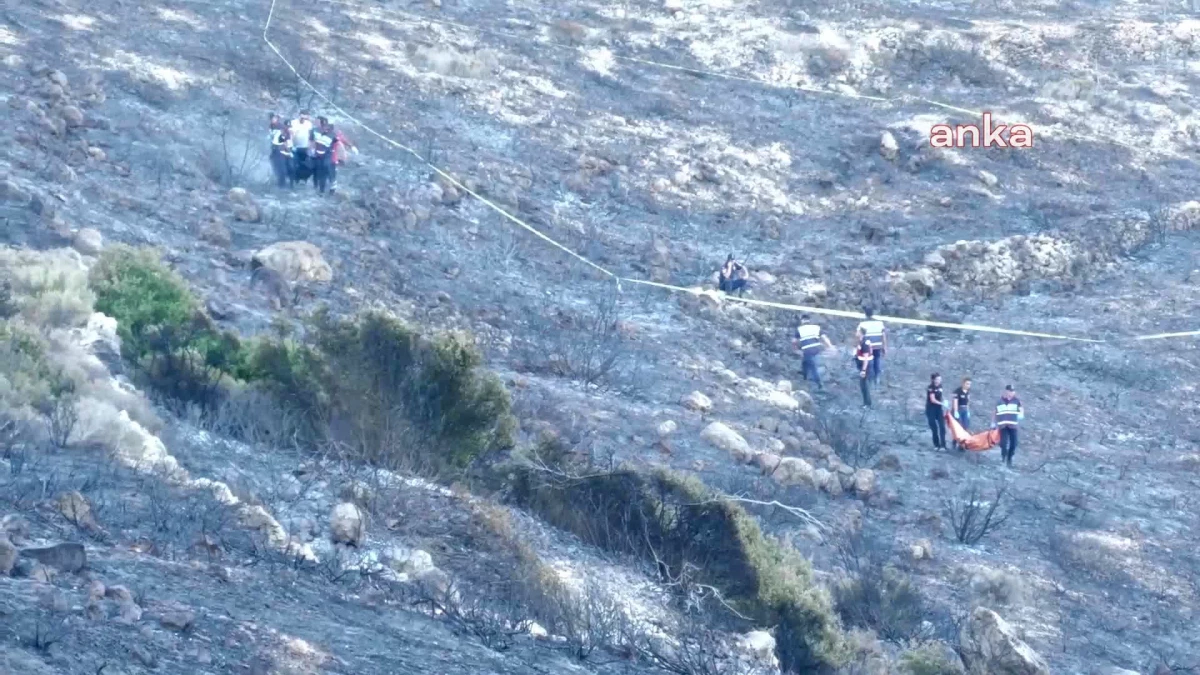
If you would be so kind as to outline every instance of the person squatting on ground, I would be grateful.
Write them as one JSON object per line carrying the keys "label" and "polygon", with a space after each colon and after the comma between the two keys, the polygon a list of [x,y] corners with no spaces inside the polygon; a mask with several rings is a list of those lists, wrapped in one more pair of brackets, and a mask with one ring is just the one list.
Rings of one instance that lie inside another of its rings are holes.
{"label": "person squatting on ground", "polygon": [[283,188],[291,181],[294,175],[291,168],[292,154],[290,147],[290,132],[278,114],[270,113],[270,138],[271,144],[270,163],[279,188]]}
{"label": "person squatting on ground", "polygon": [[944,416],[945,406],[941,376],[934,372],[931,376],[931,381],[926,391],[925,414],[929,426],[931,430],[934,449],[946,450],[946,424]]}
{"label": "person squatting on ground", "polygon": [[865,308],[864,312],[866,319],[859,324],[857,330],[857,341],[866,340],[871,347],[872,354],[870,380],[877,382],[882,369],[882,358],[887,349],[887,339],[886,328],[883,322],[875,319],[871,308]]}
{"label": "person squatting on ground", "polygon": [[733,253],[731,253],[720,270],[718,281],[718,290],[727,293],[737,292],[740,298],[747,286],[747,271],[745,267],[742,263],[735,261]]}
{"label": "person squatting on ground", "polygon": [[871,400],[869,388],[870,382],[869,373],[873,356],[873,350],[871,345],[865,339],[861,339],[858,344],[854,356],[863,402],[863,407],[871,407]]}
{"label": "person squatting on ground", "polygon": [[1002,458],[1006,465],[1011,467],[1018,443],[1018,428],[1019,422],[1024,416],[1024,411],[1021,403],[1012,385],[1007,385],[1001,399],[997,404],[993,416],[993,428],[999,428]]}
{"label": "person squatting on ground", "polygon": [[832,344],[826,336],[822,335],[820,325],[811,323],[809,315],[805,314],[801,316],[799,325],[796,330],[796,336],[793,340],[793,346],[798,347],[802,354],[802,375],[804,379],[813,382],[818,390],[823,389],[820,377],[818,360],[823,347],[832,349]]}

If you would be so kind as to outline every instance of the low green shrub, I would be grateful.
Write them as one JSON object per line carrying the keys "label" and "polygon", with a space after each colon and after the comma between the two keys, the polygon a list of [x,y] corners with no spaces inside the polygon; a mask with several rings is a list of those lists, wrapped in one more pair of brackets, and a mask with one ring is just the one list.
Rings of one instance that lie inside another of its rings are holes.
{"label": "low green shrub", "polygon": [[604,549],[646,557],[660,564],[660,573],[717,588],[730,606],[759,624],[777,626],[777,653],[786,672],[816,672],[841,665],[846,655],[839,624],[827,595],[815,584],[809,564],[797,554],[764,535],[753,518],[734,502],[719,497],[696,479],[661,471],[648,475],[627,469],[556,480],[552,473],[528,466],[516,469],[510,495],[518,505]]}
{"label": "low green shrub", "polygon": [[963,675],[964,670],[960,662],[956,659],[951,659],[945,647],[936,643],[923,645],[905,652],[900,658],[900,671],[906,675]]}
{"label": "low green shrub", "polygon": [[182,278],[163,264],[153,251],[116,245],[105,250],[90,275],[98,310],[116,319],[124,357],[135,365],[144,381],[168,400],[213,409],[242,387],[258,387],[296,419],[299,439],[311,445],[332,443],[354,459],[385,466],[438,471],[463,468],[487,449],[512,447],[514,427],[508,394],[498,379],[482,370],[479,352],[465,335],[451,334],[428,336],[394,318],[373,311],[354,318],[336,318],[322,311],[309,318],[302,341],[280,334],[245,341],[213,324]]}
{"label": "low green shrub", "polygon": [[116,245],[105,249],[90,274],[90,284],[96,296],[95,309],[116,319],[124,357],[137,366],[146,383],[171,401],[212,407],[220,400],[222,383],[229,373],[237,370],[244,355],[240,342],[234,334],[219,330],[201,308],[200,304],[181,277],[166,266],[152,250]]}
{"label": "low green shrub", "polygon": [[352,319],[339,319],[320,312],[310,319],[308,340],[304,343],[264,340],[253,344],[239,373],[246,380],[263,386],[291,409],[303,412],[315,437],[323,437],[351,450],[355,457],[379,465],[440,470],[462,468],[486,450],[513,446],[509,395],[496,377],[482,371],[480,354],[464,336],[453,334],[426,337],[394,318],[374,311]]}

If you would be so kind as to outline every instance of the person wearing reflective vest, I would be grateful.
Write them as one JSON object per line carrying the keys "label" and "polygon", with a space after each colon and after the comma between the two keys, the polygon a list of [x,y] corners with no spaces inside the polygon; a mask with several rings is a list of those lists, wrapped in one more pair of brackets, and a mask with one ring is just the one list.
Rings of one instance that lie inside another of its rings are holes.
{"label": "person wearing reflective vest", "polygon": [[1013,458],[1018,444],[1018,428],[1020,420],[1024,418],[1024,411],[1021,403],[1012,385],[1007,385],[1001,399],[997,404],[993,417],[993,428],[998,428],[1000,432],[1000,443],[1002,458],[1006,465],[1011,467]]}
{"label": "person wearing reflective vest", "polygon": [[292,154],[290,147],[290,134],[287,126],[276,113],[272,113],[270,117],[270,140],[271,144],[270,157],[270,163],[279,188],[283,188],[294,175],[291,168]]}
{"label": "person wearing reflective vest", "polygon": [[802,357],[802,375],[805,380],[812,381],[819,390],[823,388],[819,374],[818,359],[824,346],[832,349],[832,343],[821,332],[820,326],[810,322],[810,316],[806,314],[801,316],[799,325],[796,330],[796,336],[793,340],[793,346],[801,351]]}
{"label": "person wearing reflective vest", "polygon": [[858,324],[857,335],[858,340],[865,340],[871,347],[872,353],[870,379],[874,382],[878,380],[881,370],[882,357],[887,350],[887,338],[886,329],[882,321],[874,319],[872,308],[865,308],[864,312],[866,319]]}
{"label": "person wearing reflective vest", "polygon": [[321,193],[325,193],[335,176],[332,158],[332,149],[335,142],[334,131],[331,126],[326,125],[313,129],[311,147],[309,153],[313,163],[313,170],[316,189]]}
{"label": "person wearing reflective vest", "polygon": [[871,399],[869,389],[869,372],[871,363],[873,359],[873,350],[870,344],[864,339],[860,340],[856,349],[854,357],[863,401],[863,407],[871,407]]}

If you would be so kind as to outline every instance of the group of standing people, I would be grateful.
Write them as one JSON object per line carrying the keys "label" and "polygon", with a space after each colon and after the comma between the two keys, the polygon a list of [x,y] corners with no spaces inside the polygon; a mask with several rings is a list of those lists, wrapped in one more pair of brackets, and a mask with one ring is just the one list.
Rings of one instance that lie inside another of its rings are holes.
{"label": "group of standing people", "polygon": [[275,113],[270,113],[269,120],[271,148],[270,161],[278,187],[293,186],[312,178],[315,189],[321,193],[336,191],[337,166],[343,164],[349,152],[358,150],[325,116],[318,117],[314,125],[308,110],[302,110],[295,119],[285,120]]}
{"label": "group of standing people", "polygon": [[[970,407],[971,379],[965,377],[947,401],[944,394],[941,375],[933,372],[925,392],[925,412],[935,449],[947,450],[947,414],[962,428],[964,434],[969,430],[971,423]],[[864,407],[872,407],[871,388],[878,382],[882,369],[882,362],[888,346],[886,325],[875,317],[871,308],[865,308],[865,318],[856,329],[853,359]],[[1002,460],[1010,467],[1018,445],[1018,427],[1024,416],[1024,409],[1012,385],[1007,385],[992,414],[992,429],[998,429]],[[823,335],[820,326],[812,322],[809,315],[802,315],[792,344],[802,353],[802,376],[819,390],[823,389],[819,369],[819,357],[822,351],[833,346],[829,339]],[[956,443],[958,450],[964,449]]]}
{"label": "group of standing people", "polygon": [[[951,399],[947,402],[944,396],[941,375],[933,372],[929,385],[926,389],[925,414],[930,428],[935,449],[946,449],[946,425],[947,413],[967,432],[970,427],[970,402],[971,378],[964,378],[961,385],[952,392]],[[1024,416],[1024,408],[1013,386],[1008,384],[992,413],[992,429],[998,429],[1002,460],[1010,467],[1018,445],[1018,427]]]}

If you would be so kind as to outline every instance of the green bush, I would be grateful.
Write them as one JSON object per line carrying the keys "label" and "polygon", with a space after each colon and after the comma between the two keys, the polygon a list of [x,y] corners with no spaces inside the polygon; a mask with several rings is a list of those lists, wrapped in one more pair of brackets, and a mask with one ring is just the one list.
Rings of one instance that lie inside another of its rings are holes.
{"label": "green bush", "polygon": [[487,449],[512,447],[513,442],[509,397],[497,378],[480,370],[481,359],[476,349],[461,335],[438,335],[428,339],[400,321],[372,311],[353,319],[338,319],[321,312],[310,320],[308,344],[280,341],[260,341],[251,348],[240,374],[274,393],[288,408],[301,411],[313,426],[313,433],[351,449],[357,458],[379,465],[439,470],[463,468]]}
{"label": "green bush", "polygon": [[152,250],[116,245],[105,250],[90,274],[90,283],[96,298],[95,309],[116,319],[124,357],[137,366],[148,384],[172,401],[213,406],[220,400],[223,378],[239,368],[244,353],[238,338],[231,333],[220,331],[202,310],[198,301],[178,274],[168,268]]}
{"label": "green bush", "polygon": [[935,644],[927,644],[904,653],[900,659],[900,671],[906,675],[963,675],[964,671],[960,663],[948,657],[946,648]]}
{"label": "green bush", "polygon": [[846,655],[839,624],[826,594],[814,582],[810,566],[803,558],[764,535],[753,518],[736,503],[716,496],[698,480],[661,471],[649,476],[627,469],[562,480],[548,480],[548,473],[531,467],[517,470],[510,494],[520,506],[604,549],[647,557],[665,565],[672,578],[691,575],[690,582],[714,586],[734,609],[761,624],[778,626],[777,653],[786,672],[814,672],[840,666]]}
{"label": "green bush", "polygon": [[394,318],[373,311],[354,318],[334,318],[324,311],[311,317],[303,341],[290,338],[284,333],[245,341],[215,327],[181,277],[164,265],[153,251],[117,245],[105,250],[90,276],[97,310],[116,318],[124,357],[136,365],[145,382],[171,400],[214,408],[239,386],[259,387],[299,421],[299,437],[311,445],[330,443],[347,451],[351,458],[385,466],[432,470],[461,469],[487,449],[512,447],[514,426],[508,394],[498,379],[482,370],[479,352],[463,334],[426,336]]}

